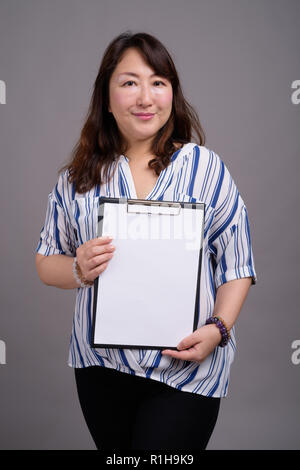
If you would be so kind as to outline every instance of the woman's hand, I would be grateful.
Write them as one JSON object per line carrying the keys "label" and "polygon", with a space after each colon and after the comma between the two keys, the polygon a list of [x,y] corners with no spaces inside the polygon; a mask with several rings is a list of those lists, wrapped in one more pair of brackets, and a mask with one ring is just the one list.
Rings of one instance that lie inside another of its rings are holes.
{"label": "woman's hand", "polygon": [[84,243],[77,248],[76,253],[77,262],[81,271],[83,278],[89,281],[94,281],[106,268],[110,259],[113,257],[113,253],[115,248],[111,243],[112,238],[104,237],[100,237],[98,238],[92,239]]}
{"label": "woman's hand", "polygon": [[178,344],[177,348],[180,351],[170,350],[167,349],[162,351],[162,355],[168,355],[178,359],[200,363],[218,346],[222,338],[221,334],[218,328],[213,324],[205,325],[201,327],[196,330],[190,335],[186,337]]}

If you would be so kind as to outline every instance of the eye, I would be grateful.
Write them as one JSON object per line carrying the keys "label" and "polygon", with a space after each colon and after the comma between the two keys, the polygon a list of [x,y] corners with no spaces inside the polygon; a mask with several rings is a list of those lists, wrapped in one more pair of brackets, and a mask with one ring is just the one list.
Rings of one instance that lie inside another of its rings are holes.
{"label": "eye", "polygon": [[165,83],[161,81],[158,80],[153,83],[160,83],[165,86]]}
{"label": "eye", "polygon": [[127,85],[129,83],[136,83],[133,81],[128,81],[124,83],[123,86]]}

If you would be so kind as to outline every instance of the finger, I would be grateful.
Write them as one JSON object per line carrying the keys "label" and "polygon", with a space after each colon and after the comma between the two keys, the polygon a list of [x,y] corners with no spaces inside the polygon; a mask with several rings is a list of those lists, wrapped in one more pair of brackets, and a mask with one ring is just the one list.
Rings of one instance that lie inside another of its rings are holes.
{"label": "finger", "polygon": [[89,273],[86,279],[93,281],[94,280],[104,272],[107,267],[109,263],[109,261],[108,261],[104,263],[103,263],[91,271]]}
{"label": "finger", "polygon": [[94,257],[107,252],[111,252],[115,250],[115,246],[111,244],[111,239],[109,242],[103,243],[100,244],[96,242],[98,241],[94,239],[89,241],[82,245],[77,249],[77,256],[80,260],[81,262],[85,262],[94,258]]}
{"label": "finger", "polygon": [[99,246],[104,245],[109,243],[114,239],[111,237],[105,237],[101,236],[103,237],[98,237],[91,239],[87,241],[81,245],[83,247],[90,248],[94,246]]}
{"label": "finger", "polygon": [[163,350],[162,353],[162,355],[168,355],[176,359],[191,361],[196,359],[195,352],[193,351],[189,351],[187,350],[183,351],[167,350]]}
{"label": "finger", "polygon": [[90,271],[96,268],[103,263],[110,260],[114,255],[114,253],[112,252],[107,252],[98,256],[94,256],[94,257],[88,260],[87,265],[87,270]]}
{"label": "finger", "polygon": [[92,268],[101,263],[104,258],[101,259],[101,256],[106,256],[106,255],[114,253],[116,247],[110,244],[105,244],[107,245],[99,246],[94,246],[90,248],[87,252],[86,257],[86,261],[90,262],[91,264],[90,265]]}
{"label": "finger", "polygon": [[91,240],[90,240],[93,244],[98,245],[103,245],[109,243],[113,240],[113,237],[109,236],[100,236],[102,237],[97,237]]}
{"label": "finger", "polygon": [[196,330],[195,332],[181,340],[177,346],[177,349],[180,350],[186,349],[191,347],[197,343],[199,342],[200,336],[199,330]]}

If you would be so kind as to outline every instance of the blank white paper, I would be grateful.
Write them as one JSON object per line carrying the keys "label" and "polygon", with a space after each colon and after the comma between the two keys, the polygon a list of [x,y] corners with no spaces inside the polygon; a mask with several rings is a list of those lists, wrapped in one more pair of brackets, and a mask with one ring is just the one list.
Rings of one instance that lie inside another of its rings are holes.
{"label": "blank white paper", "polygon": [[151,216],[146,213],[136,214],[134,210],[142,212],[140,205],[130,205],[127,213],[127,204],[108,203],[104,202],[103,235],[111,235],[116,249],[106,269],[98,278],[97,306],[94,329],[94,345],[110,345],[160,348],[176,347],[180,340],[193,332],[198,271],[200,250],[202,246],[203,232],[204,209],[181,208],[178,215],[171,215],[173,208],[159,207],[162,216],[157,214],[159,208],[151,206]]}

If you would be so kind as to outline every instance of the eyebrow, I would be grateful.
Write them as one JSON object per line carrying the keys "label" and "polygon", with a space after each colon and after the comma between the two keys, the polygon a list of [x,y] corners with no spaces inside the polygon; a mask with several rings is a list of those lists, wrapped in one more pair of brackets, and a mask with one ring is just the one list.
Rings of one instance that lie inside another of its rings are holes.
{"label": "eyebrow", "polygon": [[[123,75],[127,75],[132,76],[138,78],[139,78],[139,75],[131,72],[123,72],[119,74],[119,77]],[[159,76],[161,75],[155,73],[151,75],[150,78],[154,76]]]}

